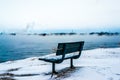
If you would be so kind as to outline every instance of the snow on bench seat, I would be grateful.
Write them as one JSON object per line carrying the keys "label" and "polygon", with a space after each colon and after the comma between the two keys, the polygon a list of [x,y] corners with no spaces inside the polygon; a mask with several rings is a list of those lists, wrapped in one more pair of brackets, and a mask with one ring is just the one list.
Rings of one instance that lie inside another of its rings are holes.
{"label": "snow on bench seat", "polygon": [[[53,61],[51,62],[55,61],[60,60],[62,59],[62,55],[56,56],[56,54],[50,54],[52,55],[48,55],[40,57],[40,59],[42,59],[46,61]],[[66,54],[64,59],[68,59],[72,57],[78,56],[79,52],[73,52],[75,53]]]}

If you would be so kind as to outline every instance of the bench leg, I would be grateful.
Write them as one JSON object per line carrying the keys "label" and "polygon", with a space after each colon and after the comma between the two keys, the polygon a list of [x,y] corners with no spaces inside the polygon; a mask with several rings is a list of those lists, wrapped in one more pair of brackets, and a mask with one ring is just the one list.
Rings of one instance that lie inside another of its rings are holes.
{"label": "bench leg", "polygon": [[70,62],[70,68],[71,68],[75,67],[73,65],[73,59],[71,57]]}
{"label": "bench leg", "polygon": [[52,74],[57,74],[57,72],[55,70],[55,63],[52,63]]}

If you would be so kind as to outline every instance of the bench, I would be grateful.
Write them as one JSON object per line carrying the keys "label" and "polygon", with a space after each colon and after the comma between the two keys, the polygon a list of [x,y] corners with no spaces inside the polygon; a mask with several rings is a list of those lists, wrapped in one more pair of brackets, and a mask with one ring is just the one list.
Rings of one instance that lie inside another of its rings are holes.
{"label": "bench", "polygon": [[75,67],[73,65],[73,59],[76,59],[80,57],[82,49],[83,49],[84,41],[79,41],[81,42],[74,42],[62,43],[58,43],[58,48],[57,46],[56,54],[54,56],[50,56],[40,57],[39,60],[41,60],[52,63],[52,73],[56,73],[54,74],[58,73],[55,71],[55,63],[57,63],[58,64],[63,62],[64,60],[69,59],[70,59],[70,68],[71,68]]}

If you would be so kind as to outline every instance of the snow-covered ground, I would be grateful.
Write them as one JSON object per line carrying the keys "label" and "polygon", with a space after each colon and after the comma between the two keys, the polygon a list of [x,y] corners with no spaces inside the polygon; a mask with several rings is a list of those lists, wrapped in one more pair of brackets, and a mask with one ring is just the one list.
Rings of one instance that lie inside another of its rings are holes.
{"label": "snow-covered ground", "polygon": [[71,69],[69,68],[70,62],[70,60],[69,59],[64,61],[64,62],[60,64],[56,64],[56,71],[60,72],[59,73],[51,77],[51,71],[52,67],[51,63],[46,62],[38,60],[38,57],[29,58],[21,60],[11,61],[6,62],[2,63],[0,63],[0,80],[35,80],[120,80],[120,48],[108,48],[104,49],[102,48],[98,48],[100,49],[96,49],[83,51],[82,50],[82,54],[80,58],[74,60],[74,64],[75,68]]}

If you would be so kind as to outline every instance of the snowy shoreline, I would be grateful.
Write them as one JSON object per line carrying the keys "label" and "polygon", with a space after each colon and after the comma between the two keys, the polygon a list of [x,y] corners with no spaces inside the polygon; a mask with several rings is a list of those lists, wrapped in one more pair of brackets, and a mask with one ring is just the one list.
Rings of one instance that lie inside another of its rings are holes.
{"label": "snowy shoreline", "polygon": [[82,51],[82,54],[80,58],[74,60],[74,64],[75,68],[73,69],[71,69],[69,68],[70,62],[69,60],[65,60],[63,63],[59,64],[56,65],[56,71],[60,72],[58,73],[60,74],[54,75],[51,79],[51,63],[49,63],[42,61],[38,60],[38,57],[34,57],[21,60],[11,61],[6,62],[2,63],[0,63],[0,80],[97,80],[120,80],[120,48],[97,48],[99,49],[88,50]]}

